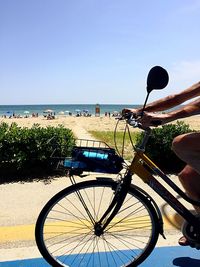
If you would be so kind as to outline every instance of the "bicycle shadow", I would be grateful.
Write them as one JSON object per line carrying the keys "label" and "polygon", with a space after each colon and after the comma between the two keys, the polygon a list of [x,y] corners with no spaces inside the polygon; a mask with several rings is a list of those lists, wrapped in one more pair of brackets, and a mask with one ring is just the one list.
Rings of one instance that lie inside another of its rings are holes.
{"label": "bicycle shadow", "polygon": [[179,257],[181,258],[177,258],[173,260],[173,264],[174,266],[183,267],[189,267],[187,266],[194,267],[199,267],[200,265],[200,260],[198,259],[196,259],[188,257]]}

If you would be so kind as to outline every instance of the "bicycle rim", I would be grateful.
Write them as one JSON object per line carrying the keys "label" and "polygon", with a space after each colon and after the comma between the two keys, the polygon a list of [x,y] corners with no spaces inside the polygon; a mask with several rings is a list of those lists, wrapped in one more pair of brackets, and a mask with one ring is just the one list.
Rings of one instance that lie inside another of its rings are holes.
{"label": "bicycle rim", "polygon": [[105,267],[136,266],[146,259],[153,249],[157,241],[158,235],[158,223],[157,216],[153,207],[149,201],[139,192],[133,188],[130,189],[122,206],[118,213],[100,236],[95,235],[94,229],[94,225],[101,217],[111,202],[114,196],[117,184],[112,181],[103,181],[94,180],[79,183],[63,190],[56,195],[45,205],[38,218],[35,231],[37,244],[40,251],[43,256],[52,266],[89,267]]}

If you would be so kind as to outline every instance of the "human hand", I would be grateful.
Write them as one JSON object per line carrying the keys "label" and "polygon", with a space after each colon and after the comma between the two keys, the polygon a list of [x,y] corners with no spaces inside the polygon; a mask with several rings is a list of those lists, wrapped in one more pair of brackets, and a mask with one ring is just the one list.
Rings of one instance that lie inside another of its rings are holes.
{"label": "human hand", "polygon": [[168,114],[161,114],[149,112],[144,112],[142,117],[139,120],[139,121],[142,125],[144,127],[155,126],[153,127],[157,126],[162,125],[168,122],[169,117]]}
{"label": "human hand", "polygon": [[138,112],[139,114],[138,109],[137,109],[126,108],[122,110],[122,115],[125,116],[131,114],[135,116],[137,116]]}

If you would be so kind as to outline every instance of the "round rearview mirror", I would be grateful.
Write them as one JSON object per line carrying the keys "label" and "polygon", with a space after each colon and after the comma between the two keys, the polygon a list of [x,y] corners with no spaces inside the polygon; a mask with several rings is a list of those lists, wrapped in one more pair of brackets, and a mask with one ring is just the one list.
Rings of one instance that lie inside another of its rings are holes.
{"label": "round rearview mirror", "polygon": [[159,66],[154,66],[149,72],[147,79],[147,91],[149,94],[152,90],[157,89],[162,89],[166,87],[168,83],[169,79],[169,77],[167,71],[163,68]]}

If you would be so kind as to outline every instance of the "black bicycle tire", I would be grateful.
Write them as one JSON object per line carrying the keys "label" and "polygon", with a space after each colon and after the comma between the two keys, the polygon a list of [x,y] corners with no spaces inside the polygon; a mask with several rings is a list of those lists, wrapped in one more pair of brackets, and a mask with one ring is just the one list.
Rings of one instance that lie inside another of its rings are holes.
{"label": "black bicycle tire", "polygon": [[[39,215],[36,223],[35,232],[36,243],[40,252],[46,261],[51,265],[55,267],[61,267],[65,266],[57,262],[49,253],[43,241],[42,235],[43,225],[45,218],[49,211],[54,205],[56,203],[65,196],[72,192],[76,191],[77,188],[82,188],[94,186],[103,185],[109,187],[115,188],[117,184],[113,180],[109,179],[105,179],[101,180],[91,180],[78,183],[66,188],[59,192],[50,199],[43,208]],[[151,239],[147,247],[136,261],[127,264],[122,266],[130,267],[137,266],[143,262],[151,253],[156,245],[159,234],[159,223],[157,213],[154,207],[148,197],[141,193],[135,187],[131,187],[129,191],[132,195],[136,196],[143,204],[145,204],[149,211],[149,213],[154,224],[154,233],[151,237]]]}

